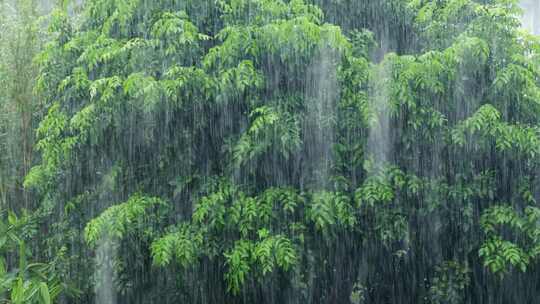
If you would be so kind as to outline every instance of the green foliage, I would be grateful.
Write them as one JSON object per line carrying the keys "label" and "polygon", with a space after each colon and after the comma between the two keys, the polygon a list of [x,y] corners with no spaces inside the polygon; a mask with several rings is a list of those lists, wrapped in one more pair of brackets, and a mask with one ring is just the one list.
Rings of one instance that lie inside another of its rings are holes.
{"label": "green foliage", "polygon": [[391,202],[394,198],[394,192],[391,184],[390,184],[380,176],[376,176],[366,181],[356,192],[356,199],[359,206],[365,204],[370,207],[372,207],[377,203],[387,203]]}
{"label": "green foliage", "polygon": [[225,257],[227,261],[228,270],[225,276],[228,286],[229,291],[237,294],[244,283],[246,277],[250,271],[251,248],[253,245],[246,241],[238,241],[234,246],[229,252],[225,253]]}
{"label": "green foliage", "polygon": [[309,221],[314,223],[316,229],[323,231],[327,231],[330,227],[335,226],[347,228],[351,228],[355,226],[357,220],[349,197],[343,194],[326,192],[315,192],[312,196],[310,204],[306,212]]}
{"label": "green foliage", "polygon": [[272,21],[283,19],[288,19],[300,16],[307,16],[309,20],[315,23],[321,22],[322,16],[322,12],[318,7],[307,4],[303,0],[285,1],[280,0],[276,1],[262,0],[220,0],[218,2],[224,14],[225,23],[230,25],[234,24],[245,23],[258,25],[268,23]]}
{"label": "green foliage", "polygon": [[100,215],[88,223],[85,228],[84,234],[86,242],[90,245],[95,246],[98,242],[104,238],[122,239],[129,233],[135,229],[149,229],[143,224],[151,218],[153,210],[168,205],[164,201],[158,198],[148,197],[138,194],[132,196],[125,202],[111,207],[106,210]]}
{"label": "green foliage", "polygon": [[[101,301],[94,293],[107,285],[127,303],[285,302],[289,303],[394,302],[398,296],[414,302],[461,303],[485,298],[482,290],[513,290],[514,284],[489,279],[492,273],[502,276],[512,271],[524,289],[537,287],[539,246],[538,174],[540,71],[540,40],[520,31],[515,0],[396,0],[372,1],[232,0],[204,1],[86,0],[79,17],[67,0],[50,16],[48,42],[36,60],[37,67],[27,65],[31,52],[22,56],[29,75],[21,75],[5,54],[16,55],[6,44],[13,35],[0,34],[0,84],[11,92],[1,99],[0,137],[12,133],[16,120],[9,97],[32,95],[13,89],[18,82],[35,85],[41,106],[26,123],[25,133],[37,132],[36,156],[28,147],[23,166],[11,156],[1,158],[0,202],[7,202],[6,186],[15,199],[9,210],[31,205],[40,216],[0,233],[9,257],[0,259],[0,277],[10,278],[3,295],[25,301],[54,302],[59,282],[71,281],[84,292],[81,298],[66,294],[66,302],[83,303]],[[34,279],[33,269],[18,267],[13,263],[37,256],[50,261]],[[500,292],[501,302],[532,303],[532,293]],[[16,151],[18,132],[0,145],[1,151]],[[488,271],[473,265],[477,252]],[[107,269],[112,282],[92,282],[88,277],[107,278]],[[33,250],[17,253],[22,244],[31,244]],[[25,174],[24,191],[18,184]],[[512,203],[498,206],[498,200]]]}
{"label": "green foliage", "polygon": [[359,283],[355,283],[353,287],[353,291],[352,291],[349,299],[352,304],[361,304],[365,303],[366,297],[366,287]]}
{"label": "green foliage", "polygon": [[[36,219],[35,216],[25,213],[20,217],[10,212],[7,217],[7,221],[4,221],[3,214],[0,220],[0,233],[2,236],[0,239],[0,302],[5,303],[21,304],[25,303],[36,304],[49,304],[54,302],[58,298],[60,294],[69,291],[68,285],[62,283],[61,279],[55,271],[55,267],[61,257],[57,257],[55,260],[48,263],[41,263],[29,262],[33,255],[25,239],[31,237],[35,232]],[[17,256],[18,262],[17,267],[9,268],[4,257],[10,255]],[[65,250],[61,255],[65,254]]]}
{"label": "green foliage", "polygon": [[[509,206],[500,205],[492,207],[484,211],[480,220],[482,228],[486,236],[486,240],[479,250],[479,254],[484,260],[484,266],[488,267],[491,272],[498,274],[503,274],[513,267],[525,272],[532,259],[538,258],[538,254],[540,230],[538,223],[538,219],[540,219],[540,209],[533,207],[527,207],[522,215],[516,212],[514,208]],[[503,239],[500,233],[503,227],[511,228],[512,234],[518,233],[526,238],[520,246],[514,242]]]}
{"label": "green foliage", "polygon": [[243,241],[237,241],[231,251],[224,254],[228,270],[224,276],[228,284],[229,291],[235,294],[239,293],[251,269],[255,267],[260,268],[263,276],[268,274],[277,268],[287,271],[295,264],[297,259],[296,252],[290,240],[282,236],[269,236],[268,231],[262,230],[258,232],[261,240],[255,243]]}
{"label": "green foliage", "polygon": [[283,110],[277,110],[268,106],[263,106],[253,110],[250,116],[253,120],[250,127],[241,137],[233,149],[233,157],[238,166],[247,161],[255,158],[272,147],[278,151],[286,158],[295,153],[301,145],[300,128],[300,124],[298,118],[289,114]]}
{"label": "green foliage", "polygon": [[534,158],[538,153],[538,149],[540,142],[540,132],[537,127],[531,127],[516,125],[512,125],[501,121],[501,114],[491,105],[487,104],[479,108],[476,113],[459,124],[452,132],[453,141],[460,145],[464,145],[466,136],[471,136],[475,134],[480,134],[481,141],[475,141],[478,145],[493,143],[498,150],[502,151],[513,150],[516,154],[520,153],[529,158]]}
{"label": "green foliage", "polygon": [[[478,33],[483,36],[487,36],[495,31],[503,31],[507,34],[509,29],[519,26],[519,21],[516,17],[519,11],[516,0],[487,1],[482,4],[477,1],[471,0],[447,0],[435,2],[416,0],[409,0],[409,7],[416,13],[416,25],[423,36],[436,47],[447,47],[450,42],[463,34]],[[495,17],[498,21],[494,27],[492,21]],[[508,27],[503,28],[503,24]]]}
{"label": "green foliage", "polygon": [[464,293],[470,282],[470,269],[466,266],[454,261],[442,262],[442,265],[436,267],[436,273],[429,291],[431,303],[437,304],[441,303],[452,304],[462,303],[464,300]]}
{"label": "green foliage", "polygon": [[[297,265],[299,258],[298,248],[301,237],[297,234],[301,231],[292,227],[277,233],[274,228],[287,224],[288,220],[299,216],[298,212],[304,208],[306,212],[307,220],[318,231],[325,232],[339,229],[350,229],[355,226],[356,220],[349,198],[344,194],[325,192],[316,192],[306,198],[292,189],[280,188],[269,189],[255,197],[250,197],[226,181],[221,181],[213,192],[199,200],[193,213],[191,224],[182,226],[152,243],[152,252],[155,263],[164,267],[174,261],[184,268],[194,267],[200,256],[216,257],[224,259],[228,271],[224,275],[229,291],[237,295],[243,288],[246,281],[255,278],[264,278],[278,269],[288,273]],[[227,246],[220,252],[216,252],[217,246]],[[225,243],[214,243],[217,241],[225,241]]]}
{"label": "green foliage", "polygon": [[529,263],[529,256],[519,247],[513,243],[494,236],[486,242],[479,251],[480,256],[484,258],[484,266],[489,268],[490,271],[494,273],[499,273],[507,271],[509,264],[519,269],[524,273]]}
{"label": "green foliage", "polygon": [[199,254],[199,250],[203,244],[202,234],[195,235],[190,229],[190,227],[184,225],[176,229],[177,231],[167,234],[153,242],[151,247],[153,259],[156,264],[162,266],[168,266],[173,260],[183,267],[188,267],[194,263],[195,263]]}
{"label": "green foliage", "polygon": [[184,51],[191,52],[195,49],[196,51],[199,40],[206,40],[210,38],[198,33],[197,27],[189,21],[188,15],[184,12],[179,12],[173,13],[165,12],[158,21],[156,21],[152,27],[151,32],[152,38],[160,42],[160,48],[163,48],[166,56],[176,56],[180,57],[192,55],[188,53],[184,53]]}

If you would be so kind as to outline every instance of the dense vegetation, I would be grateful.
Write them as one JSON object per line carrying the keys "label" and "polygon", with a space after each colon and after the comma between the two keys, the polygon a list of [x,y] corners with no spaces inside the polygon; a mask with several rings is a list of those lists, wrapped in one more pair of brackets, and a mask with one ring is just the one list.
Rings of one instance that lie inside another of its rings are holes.
{"label": "dense vegetation", "polygon": [[540,293],[540,54],[540,39],[521,29],[516,0],[86,0],[83,5],[61,0],[49,14],[39,9],[36,0],[0,1],[0,113],[0,303],[491,303],[537,303]]}

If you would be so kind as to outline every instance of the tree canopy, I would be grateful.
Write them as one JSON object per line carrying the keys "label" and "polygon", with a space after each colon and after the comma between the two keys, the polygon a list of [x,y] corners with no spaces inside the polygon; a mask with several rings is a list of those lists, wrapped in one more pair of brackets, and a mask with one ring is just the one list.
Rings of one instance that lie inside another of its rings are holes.
{"label": "tree canopy", "polygon": [[[540,186],[540,38],[521,28],[518,0],[339,0],[87,0],[81,5],[62,0],[51,13],[42,18],[28,6],[15,7],[18,15],[4,20],[12,26],[0,38],[0,82],[6,93],[2,96],[1,151],[12,151],[1,159],[0,242],[0,303],[535,303],[540,295]],[[27,264],[29,258],[43,263]]]}

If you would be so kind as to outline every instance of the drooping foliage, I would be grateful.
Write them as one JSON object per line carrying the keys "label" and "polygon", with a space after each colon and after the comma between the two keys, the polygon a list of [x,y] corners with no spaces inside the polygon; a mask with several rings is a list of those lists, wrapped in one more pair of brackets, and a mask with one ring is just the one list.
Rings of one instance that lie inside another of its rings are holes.
{"label": "drooping foliage", "polygon": [[53,272],[45,282],[33,279],[23,288],[16,285],[14,261],[26,254],[10,253],[8,280],[13,299],[38,289],[63,303],[534,303],[538,297],[540,248],[538,159],[540,139],[540,39],[520,29],[518,2],[511,0],[387,0],[383,1],[231,0],[86,0],[79,15],[67,1],[57,7],[47,21],[49,41],[36,59],[39,71],[35,86],[44,115],[36,129],[38,158],[24,180],[25,195],[31,195],[36,212],[35,225],[47,236],[35,241],[35,233],[19,241],[32,240],[36,258],[52,261],[43,270]]}

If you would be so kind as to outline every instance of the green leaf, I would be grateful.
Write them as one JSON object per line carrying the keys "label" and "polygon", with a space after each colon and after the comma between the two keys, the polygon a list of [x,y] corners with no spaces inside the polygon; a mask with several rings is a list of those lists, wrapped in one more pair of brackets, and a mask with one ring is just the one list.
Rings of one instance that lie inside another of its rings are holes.
{"label": "green leaf", "polygon": [[43,302],[43,304],[51,304],[51,297],[49,292],[49,288],[47,284],[43,282],[42,281],[39,285],[41,299]]}
{"label": "green leaf", "polygon": [[16,281],[15,285],[13,285],[11,295],[11,299],[13,302],[13,304],[23,304],[24,302],[24,285],[23,280],[24,279],[20,278]]}

